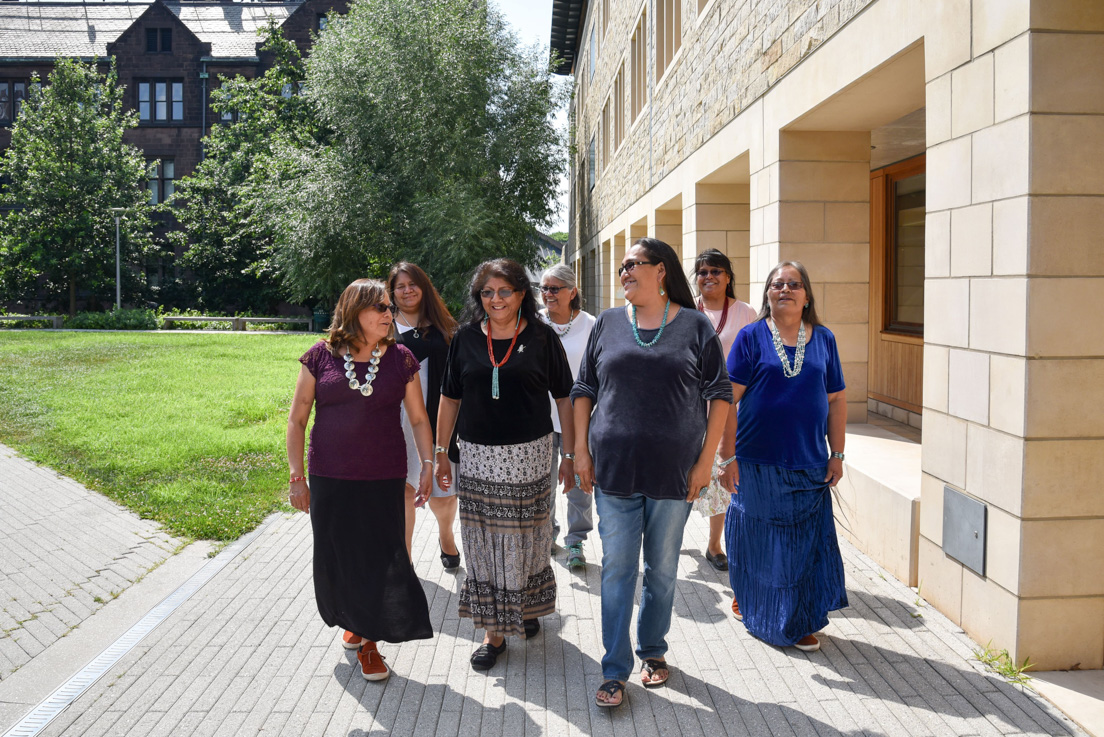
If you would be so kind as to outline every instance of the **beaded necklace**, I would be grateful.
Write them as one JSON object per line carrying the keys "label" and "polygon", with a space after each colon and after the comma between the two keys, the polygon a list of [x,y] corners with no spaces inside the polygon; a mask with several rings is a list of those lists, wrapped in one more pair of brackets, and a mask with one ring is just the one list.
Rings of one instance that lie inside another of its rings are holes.
{"label": "beaded necklace", "polygon": [[788,362],[783,341],[774,322],[771,318],[768,323],[772,336],[772,340],[776,353],[781,361],[784,375],[788,378],[793,378],[801,372],[806,344],[806,334],[803,320],[800,324],[796,346],[795,358],[792,367]]}
{"label": "beaded necklace", "polygon": [[655,345],[659,340],[666,326],[671,301],[667,300],[662,321],[657,333],[655,337],[650,341],[646,343],[641,339],[638,328],[637,317],[637,308],[635,304],[632,307],[632,314],[631,325],[635,340],[638,345],[643,348],[649,348]]}
{"label": "beaded necklace", "polygon": [[539,315],[546,324],[548,324],[560,338],[566,337],[572,328],[574,321],[578,316],[578,312],[572,310],[570,320],[566,323],[566,327],[561,331],[557,324],[552,321],[551,314],[539,313]]}
{"label": "beaded necklace", "polygon": [[[727,321],[729,306],[729,299],[726,293],[724,300],[724,305],[722,311],[722,315],[719,322],[715,327],[715,330],[718,335],[722,332]],[[701,312],[706,313],[705,303],[704,305],[704,298],[699,304],[698,308]]]}
{"label": "beaded necklace", "polygon": [[346,371],[345,376],[349,380],[348,385],[351,390],[358,391],[365,397],[370,396],[373,392],[372,384],[379,369],[380,358],[382,354],[378,341],[371,354],[364,384],[360,383],[356,378],[355,364],[352,353],[348,350],[344,355],[345,366]]}
{"label": "beaded necklace", "polygon": [[496,362],[493,349],[492,336],[491,337],[492,329],[489,323],[489,316],[484,318],[483,324],[486,328],[488,354],[493,368],[492,375],[492,398],[496,400],[499,399],[499,368],[507,362],[512,353],[520,331],[520,311],[519,309],[515,328],[515,332],[505,356],[501,362]]}

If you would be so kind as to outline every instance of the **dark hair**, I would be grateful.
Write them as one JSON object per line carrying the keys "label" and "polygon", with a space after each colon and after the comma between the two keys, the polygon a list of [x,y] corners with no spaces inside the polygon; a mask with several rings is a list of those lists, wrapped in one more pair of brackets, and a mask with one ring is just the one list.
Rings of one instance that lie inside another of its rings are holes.
{"label": "dark hair", "polygon": [[645,252],[650,260],[657,263],[662,263],[665,267],[665,282],[663,286],[672,302],[689,309],[696,309],[694,298],[678,255],[671,246],[664,242],[654,238],[639,238],[633,242],[631,246],[640,246]]}
{"label": "dark hair", "polygon": [[729,278],[729,282],[726,288],[726,296],[735,301],[736,297],[733,286],[735,279],[731,263],[727,255],[716,249],[709,249],[698,254],[695,260],[693,269],[695,278],[698,271],[704,266],[709,266],[723,269],[727,274]]}
{"label": "dark hair", "polygon": [[541,278],[542,283],[545,277],[555,278],[565,284],[568,289],[575,289],[576,293],[569,306],[571,309],[582,310],[582,299],[580,291],[577,284],[577,276],[572,268],[562,263],[558,263],[551,266],[544,271]]}
{"label": "dark hair", "polygon": [[418,265],[405,261],[401,261],[394,265],[390,271],[387,284],[393,302],[395,302],[394,291],[396,282],[400,274],[406,273],[410,279],[422,292],[421,311],[426,320],[438,330],[444,337],[446,342],[450,342],[458,326],[457,321],[452,316],[436,289],[424,271]]}
{"label": "dark hair", "polygon": [[763,320],[770,316],[770,303],[768,297],[769,286],[779,271],[784,267],[791,267],[798,271],[803,283],[807,306],[803,307],[802,319],[813,327],[821,326],[815,307],[815,299],[807,270],[799,261],[782,261],[772,268],[764,283],[762,302],[762,307],[757,317],[757,321]]}
{"label": "dark hair", "polygon": [[[337,302],[325,340],[332,355],[338,357],[345,351],[365,342],[358,318],[361,312],[383,302],[388,295],[387,287],[381,280],[363,278],[354,281],[344,289]],[[381,343],[388,345],[394,343],[394,323]]]}
{"label": "dark hair", "polygon": [[512,287],[524,295],[520,309],[521,317],[531,323],[538,319],[536,299],[525,269],[518,263],[510,259],[500,258],[483,262],[475,269],[470,283],[469,302],[464,314],[464,321],[474,325],[482,321],[486,316],[480,293],[489,279],[496,277],[503,279]]}

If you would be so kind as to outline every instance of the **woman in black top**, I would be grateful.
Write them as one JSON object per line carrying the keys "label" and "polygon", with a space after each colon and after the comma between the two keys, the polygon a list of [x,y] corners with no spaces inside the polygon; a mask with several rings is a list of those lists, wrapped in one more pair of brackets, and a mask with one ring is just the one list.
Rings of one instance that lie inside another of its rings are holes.
{"label": "woman in black top", "polygon": [[462,543],[467,564],[466,579],[460,591],[459,616],[472,618],[476,628],[486,630],[483,642],[470,659],[474,670],[488,670],[506,648],[505,636],[532,636],[539,630],[538,618],[555,610],[556,584],[550,561],[552,543],[550,473],[553,428],[550,415],[549,392],[556,401],[563,430],[564,463],[560,466],[559,481],[573,478],[573,427],[570,405],[571,373],[565,352],[553,331],[537,317],[536,303],[525,270],[514,261],[499,259],[480,264],[471,280],[468,322],[458,330],[449,348],[437,420],[436,479],[443,489],[452,487],[452,468],[444,446],[457,427],[460,463],[457,478]]}
{"label": "woman in black top", "polygon": [[[409,348],[419,361],[423,396],[434,434],[440,397],[440,388],[449,345],[458,325],[425,272],[415,264],[403,261],[394,265],[389,273],[388,286],[395,312],[396,342]],[[457,506],[455,492],[443,489],[434,482],[428,505],[438,522],[440,558],[445,570],[455,571],[461,562],[453,532]],[[403,415],[403,427],[407,435],[408,465],[406,495],[406,548],[411,551],[415,512],[414,497],[423,461],[417,453],[408,419]],[[454,438],[449,447],[452,459],[457,458]]]}

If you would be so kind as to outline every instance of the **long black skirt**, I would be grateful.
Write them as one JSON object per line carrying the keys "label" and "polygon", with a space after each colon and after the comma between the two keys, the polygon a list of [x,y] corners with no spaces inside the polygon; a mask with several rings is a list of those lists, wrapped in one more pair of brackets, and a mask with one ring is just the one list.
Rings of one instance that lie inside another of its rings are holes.
{"label": "long black skirt", "polygon": [[407,552],[405,542],[405,478],[371,481],[344,480],[310,475],[310,515],[314,538],[313,572],[317,605],[323,621],[329,626],[338,626],[370,640],[395,643],[432,637],[427,600]]}

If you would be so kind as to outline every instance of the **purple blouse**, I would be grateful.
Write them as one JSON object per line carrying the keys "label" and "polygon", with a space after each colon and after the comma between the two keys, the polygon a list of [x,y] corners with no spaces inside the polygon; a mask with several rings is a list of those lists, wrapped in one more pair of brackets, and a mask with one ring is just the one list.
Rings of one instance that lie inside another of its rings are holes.
{"label": "purple blouse", "polygon": [[[315,421],[311,432],[307,458],[309,474],[339,479],[367,481],[407,477],[407,461],[405,439],[401,424],[400,408],[408,384],[419,371],[420,363],[404,345],[391,345],[381,359],[377,376],[372,383],[373,393],[367,397],[350,388],[345,373],[343,358],[330,355],[326,342],[318,342],[301,357],[300,361],[315,378]],[[357,378],[363,385],[369,363],[360,360],[354,364]]]}

